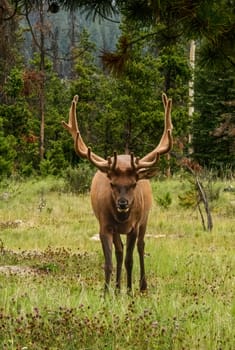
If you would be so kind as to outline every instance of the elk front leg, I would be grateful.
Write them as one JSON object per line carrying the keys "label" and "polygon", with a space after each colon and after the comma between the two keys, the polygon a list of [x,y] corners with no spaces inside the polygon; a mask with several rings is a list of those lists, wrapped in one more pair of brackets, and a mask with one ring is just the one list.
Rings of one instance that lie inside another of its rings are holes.
{"label": "elk front leg", "polygon": [[135,232],[131,232],[131,233],[127,235],[126,249],[126,253],[125,264],[127,275],[127,289],[129,293],[132,289],[132,277],[133,259],[133,251],[135,246],[136,238],[136,234]]}
{"label": "elk front leg", "polygon": [[117,265],[116,268],[116,287],[117,291],[120,291],[121,285],[121,275],[123,260],[123,244],[122,242],[119,234],[115,234],[113,238],[113,242],[115,247],[115,252]]}
{"label": "elk front leg", "polygon": [[144,236],[146,228],[146,224],[145,226],[140,228],[139,237],[138,236],[137,247],[139,256],[140,268],[140,291],[144,291],[147,290],[147,285],[145,273],[144,258],[144,249],[145,247]]}
{"label": "elk front leg", "polygon": [[107,292],[109,288],[110,281],[113,267],[112,262],[112,247],[113,239],[112,234],[100,234],[100,238],[102,245],[103,252],[105,260],[104,270],[105,272],[105,292]]}

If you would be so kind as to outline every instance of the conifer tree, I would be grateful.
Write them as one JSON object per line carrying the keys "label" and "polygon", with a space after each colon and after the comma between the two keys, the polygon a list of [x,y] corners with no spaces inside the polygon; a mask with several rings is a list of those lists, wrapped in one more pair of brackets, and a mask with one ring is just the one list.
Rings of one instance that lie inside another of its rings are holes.
{"label": "conifer tree", "polygon": [[195,107],[196,113],[193,124],[193,145],[195,153],[193,157],[202,164],[208,167],[213,167],[218,169],[223,168],[235,168],[235,147],[234,143],[235,133],[235,101],[234,97],[235,93],[235,77],[234,70],[224,63],[223,69],[218,66],[209,71],[207,68],[201,69],[196,73],[195,88]]}
{"label": "conifer tree", "polygon": [[1,117],[0,118],[0,181],[4,176],[8,176],[11,175],[14,170],[14,161],[16,154],[14,147],[16,143],[14,136],[7,136],[7,138],[4,134],[3,125],[3,121]]}

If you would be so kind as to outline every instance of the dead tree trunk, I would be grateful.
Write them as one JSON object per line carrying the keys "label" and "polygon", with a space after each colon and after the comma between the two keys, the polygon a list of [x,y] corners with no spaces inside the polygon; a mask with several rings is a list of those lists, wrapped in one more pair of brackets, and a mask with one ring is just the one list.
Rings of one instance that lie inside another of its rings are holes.
{"label": "dead tree trunk", "polygon": [[40,150],[39,152],[40,156],[40,160],[44,160],[45,144],[44,146],[45,140],[45,132],[44,134],[45,126],[45,36],[44,32],[45,28],[44,23],[44,3],[42,0],[40,3],[39,15],[40,21],[40,71],[41,75],[40,94],[39,108],[40,114]]}

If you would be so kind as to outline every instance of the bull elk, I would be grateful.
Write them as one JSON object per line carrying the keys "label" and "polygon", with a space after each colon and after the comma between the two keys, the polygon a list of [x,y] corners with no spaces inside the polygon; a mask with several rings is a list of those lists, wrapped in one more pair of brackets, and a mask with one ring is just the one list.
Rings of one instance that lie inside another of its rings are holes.
{"label": "bull elk", "polygon": [[94,176],[91,187],[91,201],[94,213],[99,222],[100,229],[99,233],[105,261],[104,269],[105,273],[105,292],[109,287],[113,267],[112,260],[112,246],[114,243],[116,259],[116,288],[120,291],[121,279],[121,273],[123,261],[123,245],[120,234],[126,234],[126,251],[125,264],[127,275],[127,290],[131,292],[132,284],[133,250],[137,239],[137,247],[139,256],[140,270],[140,290],[144,292],[147,288],[144,263],[144,248],[145,244],[144,239],[149,211],[152,203],[152,193],[149,179],[156,174],[156,165],[161,155],[169,152],[173,142],[172,136],[171,109],[172,101],[163,93],[162,98],[165,111],[165,123],[163,135],[158,146],[142,158],[136,157],[132,154],[117,155],[115,151],[113,156],[105,159],[93,153],[89,147],[87,147],[82,138],[78,127],[76,115],[76,108],[78,100],[78,95],[74,96],[69,113],[69,120],[68,124],[63,121],[62,123],[72,136],[76,153],[83,158],[87,158],[98,170]]}

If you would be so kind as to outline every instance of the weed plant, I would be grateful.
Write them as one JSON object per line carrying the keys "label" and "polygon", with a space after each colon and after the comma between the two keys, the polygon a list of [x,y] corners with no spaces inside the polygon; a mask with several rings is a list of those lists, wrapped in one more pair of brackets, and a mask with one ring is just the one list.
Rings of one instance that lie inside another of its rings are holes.
{"label": "weed plant", "polygon": [[[91,209],[88,194],[76,195],[64,192],[64,181],[51,179],[24,181],[7,198],[1,197],[0,208],[0,348],[8,350],[44,350],[89,350],[99,349],[120,350],[146,349],[153,350],[195,350],[233,350],[235,341],[234,254],[235,217],[231,214],[234,203],[234,193],[223,192],[223,183],[217,184],[222,187],[219,197],[214,200],[213,208],[214,228],[211,233],[203,232],[197,212],[191,208],[181,208],[177,196],[187,186],[182,179],[176,179],[153,182],[154,201],[146,236],[146,272],[148,280],[148,291],[142,295],[138,290],[139,267],[137,254],[135,250],[133,275],[134,281],[133,296],[126,295],[124,270],[121,293],[117,296],[112,288],[108,297],[103,297],[103,258],[100,242],[94,239],[98,231],[98,226]],[[167,192],[170,199],[162,208],[157,198],[165,198]],[[6,185],[0,184],[0,194],[7,192]],[[40,211],[39,206],[43,196],[44,205]]]}

